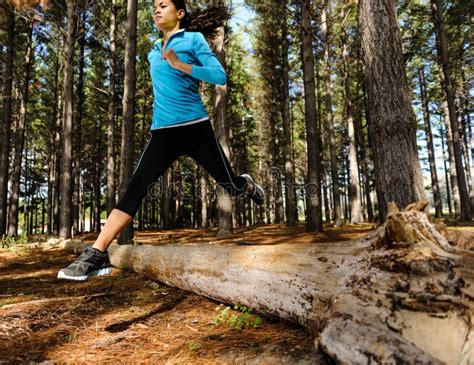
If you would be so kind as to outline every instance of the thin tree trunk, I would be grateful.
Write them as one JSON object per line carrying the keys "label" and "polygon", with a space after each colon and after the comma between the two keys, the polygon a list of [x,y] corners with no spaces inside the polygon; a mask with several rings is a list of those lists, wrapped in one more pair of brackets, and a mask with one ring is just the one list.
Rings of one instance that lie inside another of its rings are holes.
{"label": "thin tree trunk", "polygon": [[324,61],[325,69],[324,73],[325,85],[325,98],[329,148],[330,154],[330,161],[332,184],[332,192],[334,204],[333,214],[333,218],[335,226],[340,226],[342,217],[340,193],[336,149],[336,144],[334,132],[334,121],[332,109],[332,91],[331,78],[330,43],[331,32],[330,27],[330,2],[326,0],[325,4],[323,7],[321,18],[322,28],[322,36],[324,40]]}
{"label": "thin tree trunk", "polygon": [[459,219],[463,221],[470,221],[472,217],[469,195],[462,161],[461,142],[459,132],[459,128],[454,104],[455,98],[453,85],[450,73],[450,67],[447,50],[447,44],[444,23],[442,6],[440,0],[431,0],[431,6],[433,19],[436,33],[438,57],[442,67],[441,78],[446,96],[449,114],[453,144],[454,160],[460,199],[460,212]]}
{"label": "thin tree trunk", "polygon": [[416,133],[416,119],[411,105],[410,94],[405,72],[401,40],[396,15],[395,3],[390,0],[360,0],[359,5],[359,17],[365,74],[368,94],[368,122],[370,138],[373,155],[379,209],[381,222],[385,221],[387,213],[387,205],[392,200],[400,206],[405,206],[413,202],[425,199],[422,171],[417,154]]}
{"label": "thin tree trunk", "polygon": [[[127,22],[125,54],[125,67],[124,90],[122,105],[123,112],[122,119],[121,153],[120,168],[120,191],[122,195],[125,193],[128,183],[129,178],[133,171],[134,149],[135,100],[136,78],[136,54],[137,32],[137,0],[127,0]],[[118,238],[118,244],[124,244],[130,243],[133,238],[133,221],[127,225]]]}
{"label": "thin tree trunk", "polygon": [[23,77],[23,82],[20,103],[20,111],[16,128],[12,167],[13,167],[11,183],[11,194],[10,207],[8,223],[8,236],[17,236],[18,232],[18,215],[19,205],[20,185],[21,167],[25,138],[25,133],[27,113],[27,106],[29,98],[29,93],[30,73],[32,65],[34,61],[34,53],[32,41],[34,22],[33,20],[28,20],[30,21],[27,38],[27,47],[25,55]]}
{"label": "thin tree trunk", "polygon": [[201,209],[200,210],[201,224],[200,228],[203,229],[207,229],[209,225],[208,222],[208,203],[207,199],[208,189],[208,185],[206,177],[206,172],[200,167],[199,166],[200,176],[200,185],[199,183],[200,189],[200,205]]}
{"label": "thin tree trunk", "polygon": [[449,215],[453,215],[451,199],[450,186],[449,173],[446,161],[447,161],[445,154],[444,132],[442,127],[440,125],[439,133],[440,133],[442,152],[444,168],[445,176],[446,193],[447,199],[448,209]]}
{"label": "thin tree trunk", "polygon": [[116,24],[117,0],[111,0],[110,22],[109,39],[110,46],[109,65],[109,84],[108,107],[107,143],[107,216],[112,210],[116,204],[115,198],[116,194],[115,171],[115,117],[116,99],[115,86],[117,62],[116,59]]}
{"label": "thin tree trunk", "polygon": [[164,229],[171,229],[170,207],[171,193],[170,195],[171,188],[171,184],[172,166],[167,169],[163,175],[162,180],[161,204],[161,224]]}
{"label": "thin tree trunk", "polygon": [[7,34],[6,47],[6,56],[4,77],[3,100],[3,118],[1,119],[0,138],[1,143],[0,154],[0,237],[6,232],[7,227],[8,199],[9,162],[10,150],[10,140],[12,120],[12,111],[13,97],[12,90],[15,52],[14,47],[15,25],[15,14],[13,5],[5,4]]}
{"label": "thin tree trunk", "polygon": [[[229,161],[231,160],[229,142],[229,130],[226,107],[227,105],[227,85],[216,85],[213,94],[214,118],[214,128],[216,136],[223,149],[223,150]],[[220,185],[217,189],[217,197],[218,229],[217,236],[227,236],[232,234],[232,212],[233,201],[231,197]],[[217,35],[213,41],[212,48],[216,54],[220,62],[225,69],[226,66],[226,56],[224,47],[225,37],[225,31],[223,26],[218,28]],[[222,0],[215,0],[213,5],[220,6],[224,5]]]}
{"label": "thin tree trunk", "polygon": [[56,162],[58,158],[59,152],[57,148],[56,137],[58,132],[57,125],[57,119],[59,99],[59,77],[60,61],[59,56],[55,58],[54,69],[54,85],[52,101],[52,109],[50,119],[50,125],[49,150],[48,173],[48,182],[47,205],[47,235],[53,235],[53,209],[54,203],[53,199],[55,186],[55,177],[59,172],[56,168]]}
{"label": "thin tree trunk", "polygon": [[281,17],[282,31],[281,29],[282,45],[282,92],[281,99],[282,121],[284,136],[284,161],[285,183],[285,208],[287,224],[290,228],[296,225],[296,208],[295,183],[293,171],[294,167],[293,165],[291,139],[290,111],[289,108],[289,73],[288,56],[289,42],[288,37],[287,0],[281,2],[281,8],[282,12]]}
{"label": "thin tree trunk", "polygon": [[73,227],[74,233],[79,232],[79,198],[81,186],[81,169],[82,147],[82,119],[84,104],[84,79],[85,57],[85,37],[86,9],[81,9],[82,15],[80,35],[78,42],[80,50],[79,51],[79,69],[77,91],[76,116],[74,128],[75,145],[73,150],[74,162],[74,168],[73,172],[74,180],[74,186],[72,200],[72,209]]}
{"label": "thin tree trunk", "polygon": [[[100,180],[101,172],[101,163],[102,159],[101,152],[101,148],[97,148],[95,153],[94,170],[94,205],[95,225],[93,230],[96,232],[101,232],[101,178]],[[101,129],[100,127],[101,123],[101,119],[98,117],[96,117],[96,123],[95,142],[96,146],[101,146]]]}
{"label": "thin tree trunk", "polygon": [[469,94],[467,91],[468,86],[465,75],[464,68],[461,68],[461,72],[463,83],[463,101],[462,105],[463,113],[467,127],[468,143],[471,155],[470,165],[471,173],[471,183],[470,192],[471,212],[474,212],[474,138],[471,123],[469,104]]}
{"label": "thin tree trunk", "polygon": [[[374,217],[373,206],[371,196],[371,179],[369,175],[369,171],[368,167],[366,149],[367,147],[365,138],[366,134],[366,130],[362,125],[362,109],[364,110],[367,123],[368,117],[368,113],[367,98],[366,85],[363,76],[361,59],[360,54],[357,58],[360,60],[358,64],[359,76],[359,85],[361,85],[362,94],[362,98],[363,108],[360,107],[360,109],[355,120],[356,122],[356,134],[360,139],[359,143],[360,149],[360,156],[362,175],[364,180],[365,194],[367,210],[367,218],[369,222],[374,221]],[[357,53],[359,54],[359,48]]]}
{"label": "thin tree trunk", "polygon": [[448,154],[449,162],[449,168],[450,182],[452,194],[454,205],[454,212],[456,217],[460,217],[461,213],[461,206],[459,190],[459,186],[457,182],[458,178],[457,175],[457,171],[455,167],[455,162],[453,142],[452,128],[451,124],[449,120],[449,113],[447,104],[446,100],[442,102],[443,107],[442,108],[444,112],[444,122],[446,129],[446,137]]}
{"label": "thin tree trunk", "polygon": [[301,55],[303,68],[305,109],[305,120],[307,147],[307,170],[306,185],[304,189],[306,196],[306,231],[311,232],[322,232],[323,228],[322,215],[321,188],[321,144],[319,123],[317,118],[318,114],[316,102],[315,87],[314,57],[313,50],[313,31],[311,25],[311,0],[301,0],[301,36],[302,40],[301,49]]}
{"label": "thin tree trunk", "polygon": [[60,204],[59,235],[63,238],[71,238],[72,216],[72,177],[72,136],[73,114],[73,95],[74,91],[73,87],[74,73],[74,49],[76,34],[76,21],[74,12],[75,6],[73,0],[67,0],[67,28],[66,47],[64,69],[64,95],[62,139],[61,169]]}
{"label": "thin tree trunk", "polygon": [[356,141],[352,102],[352,96],[350,87],[351,77],[350,79],[349,62],[348,37],[345,28],[342,33],[342,50],[344,74],[344,88],[345,92],[344,99],[344,112],[348,128],[349,150],[349,174],[350,178],[349,185],[350,213],[350,220],[351,224],[363,222],[363,217],[361,193],[359,177],[359,167]]}
{"label": "thin tree trunk", "polygon": [[58,98],[58,103],[56,119],[56,125],[54,139],[55,152],[54,181],[53,213],[53,231],[55,235],[59,235],[59,218],[60,196],[60,171],[62,150],[61,139],[62,113],[63,103],[63,98],[62,93],[59,93]]}
{"label": "thin tree trunk", "polygon": [[418,69],[419,79],[419,83],[421,102],[423,108],[423,112],[425,131],[427,142],[428,156],[430,168],[432,187],[435,210],[435,217],[440,218],[442,215],[442,206],[440,193],[437,174],[435,158],[433,139],[431,127],[430,115],[427,96],[426,95],[426,85],[424,71],[424,67],[422,66]]}

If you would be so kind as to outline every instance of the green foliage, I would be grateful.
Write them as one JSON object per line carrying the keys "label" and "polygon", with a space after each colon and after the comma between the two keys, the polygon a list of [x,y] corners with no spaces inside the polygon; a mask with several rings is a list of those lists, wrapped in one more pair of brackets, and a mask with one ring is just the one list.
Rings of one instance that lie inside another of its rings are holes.
{"label": "green foliage", "polygon": [[21,234],[15,237],[8,236],[4,236],[1,238],[1,242],[2,248],[11,248],[24,245],[28,243],[28,237],[26,233],[27,232],[22,232]]}
{"label": "green foliage", "polygon": [[262,321],[261,317],[252,313],[252,308],[247,307],[243,306],[234,305],[233,309],[238,313],[232,313],[231,307],[221,304],[214,309],[220,313],[211,321],[215,325],[223,324],[227,324],[233,329],[239,331],[243,329],[253,328],[257,328],[261,325]]}
{"label": "green foliage", "polygon": [[190,340],[189,342],[188,340],[187,346],[190,351],[194,353],[200,348],[201,348],[201,345],[197,342],[193,341],[195,340]]}

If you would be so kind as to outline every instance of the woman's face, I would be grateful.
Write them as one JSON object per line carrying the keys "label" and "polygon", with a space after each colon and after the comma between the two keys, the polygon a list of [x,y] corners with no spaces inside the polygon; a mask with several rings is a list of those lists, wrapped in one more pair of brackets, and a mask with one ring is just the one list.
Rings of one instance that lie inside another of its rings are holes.
{"label": "woman's face", "polygon": [[154,0],[154,21],[157,28],[161,30],[168,29],[173,29],[178,21],[184,17],[185,13],[183,9],[177,10],[174,4],[171,0]]}

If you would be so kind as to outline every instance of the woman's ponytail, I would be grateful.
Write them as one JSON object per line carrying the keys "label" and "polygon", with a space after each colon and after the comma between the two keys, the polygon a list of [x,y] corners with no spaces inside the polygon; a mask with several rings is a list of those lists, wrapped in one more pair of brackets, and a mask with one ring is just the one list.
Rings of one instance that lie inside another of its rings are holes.
{"label": "woman's ponytail", "polygon": [[197,9],[188,14],[184,0],[171,0],[177,9],[178,10],[182,9],[185,10],[185,15],[180,23],[180,27],[193,32],[201,32],[204,36],[212,38],[216,36],[217,32],[217,28],[221,27],[230,18],[230,14],[226,6],[212,6],[205,9]]}

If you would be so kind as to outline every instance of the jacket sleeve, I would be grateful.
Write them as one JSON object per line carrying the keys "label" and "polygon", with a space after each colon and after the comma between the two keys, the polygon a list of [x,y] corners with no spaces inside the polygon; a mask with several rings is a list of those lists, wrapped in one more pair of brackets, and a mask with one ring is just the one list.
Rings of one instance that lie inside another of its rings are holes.
{"label": "jacket sleeve", "polygon": [[193,49],[194,55],[202,66],[193,64],[192,69],[192,76],[200,80],[210,83],[222,85],[226,84],[227,78],[226,74],[216,55],[211,50],[207,42],[202,33],[196,32],[194,35]]}

